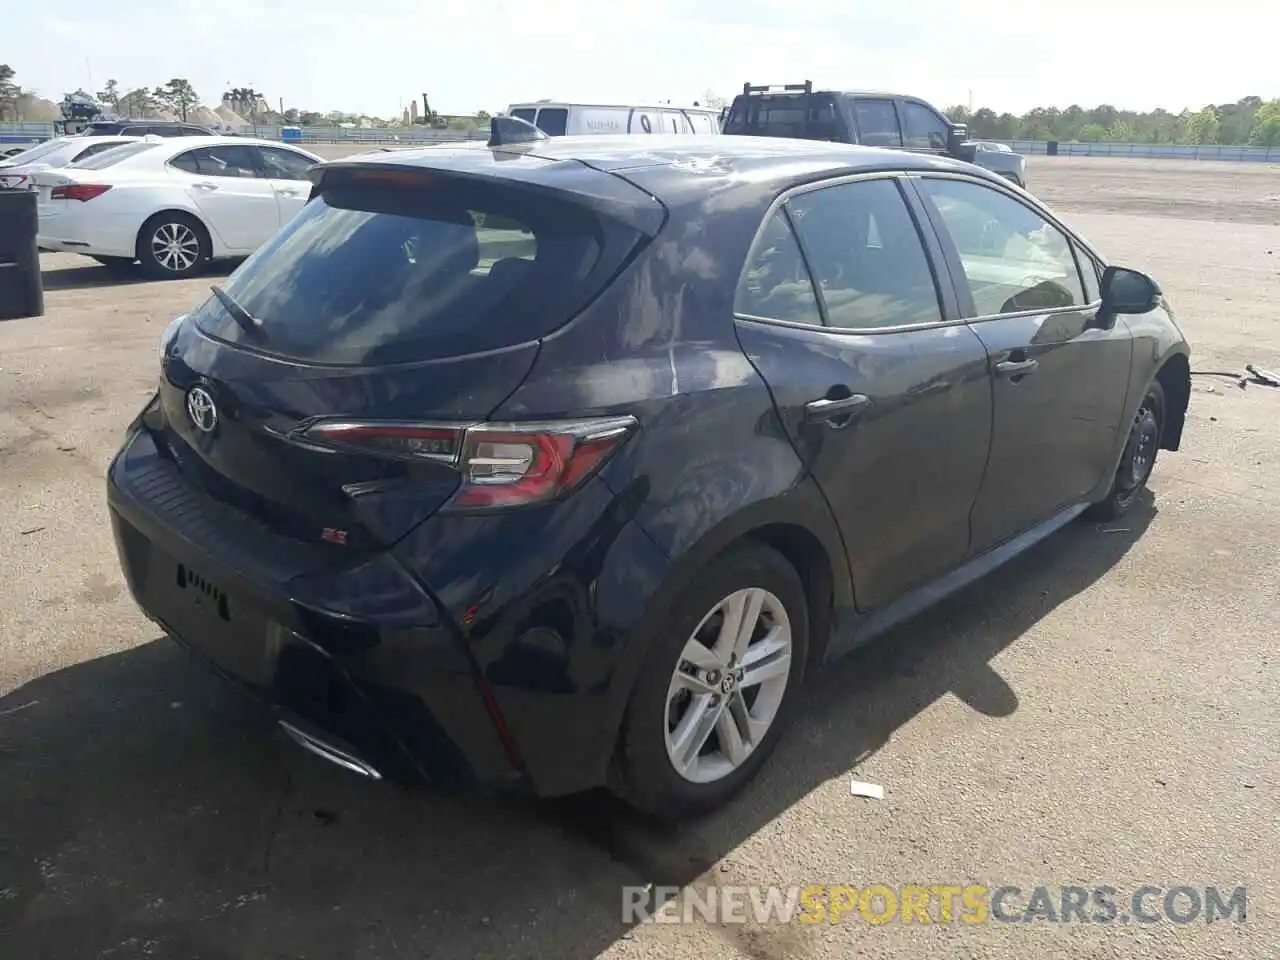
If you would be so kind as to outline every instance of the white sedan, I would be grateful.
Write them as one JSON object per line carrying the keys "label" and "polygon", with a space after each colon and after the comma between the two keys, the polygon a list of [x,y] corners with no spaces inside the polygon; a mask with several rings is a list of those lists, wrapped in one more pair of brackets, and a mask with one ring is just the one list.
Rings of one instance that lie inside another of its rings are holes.
{"label": "white sedan", "polygon": [[84,254],[109,265],[140,261],[143,272],[157,279],[191,276],[206,260],[248,256],[302,208],[311,193],[306,171],[321,159],[301,149],[274,141],[234,137],[155,138],[120,146],[64,168],[34,174],[33,180],[38,191],[39,247],[44,250]]}
{"label": "white sedan", "polygon": [[71,164],[126,143],[136,142],[143,138],[135,136],[115,136],[93,137],[69,136],[46,141],[0,160],[0,188],[15,189],[31,189],[30,178],[34,173]]}

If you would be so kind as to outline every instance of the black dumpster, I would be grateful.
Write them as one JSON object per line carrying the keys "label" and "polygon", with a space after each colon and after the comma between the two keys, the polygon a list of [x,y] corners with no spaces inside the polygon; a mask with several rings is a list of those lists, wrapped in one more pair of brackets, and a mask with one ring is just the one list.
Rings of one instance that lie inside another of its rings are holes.
{"label": "black dumpster", "polygon": [[37,208],[37,195],[34,191],[0,189],[0,320],[39,316],[44,314],[43,291],[37,240],[38,225]]}
{"label": "black dumpster", "polygon": [[1047,156],[1059,156],[1059,142],[1055,140],[1051,140],[1047,142]]}

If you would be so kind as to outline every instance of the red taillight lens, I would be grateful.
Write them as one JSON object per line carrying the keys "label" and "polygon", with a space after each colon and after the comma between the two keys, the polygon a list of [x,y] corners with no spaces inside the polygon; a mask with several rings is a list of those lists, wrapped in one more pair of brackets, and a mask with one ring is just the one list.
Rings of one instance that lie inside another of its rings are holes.
{"label": "red taillight lens", "polygon": [[93,199],[107,192],[112,187],[101,184],[80,184],[67,184],[53,187],[51,193],[51,199],[61,199],[85,202]]}
{"label": "red taillight lens", "polygon": [[407,460],[429,460],[448,465],[460,473],[463,481],[445,509],[466,510],[519,506],[549,501],[570,492],[593,474],[638,426],[633,416],[567,421],[469,425],[375,422],[320,422],[304,430],[302,439],[331,447]]}

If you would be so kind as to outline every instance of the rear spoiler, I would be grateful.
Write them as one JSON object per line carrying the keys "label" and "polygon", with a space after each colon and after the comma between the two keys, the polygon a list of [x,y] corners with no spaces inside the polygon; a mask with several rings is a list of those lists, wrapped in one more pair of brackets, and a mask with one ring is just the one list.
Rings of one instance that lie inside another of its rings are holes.
{"label": "rear spoiler", "polygon": [[[435,147],[366,155],[323,162],[312,166],[306,173],[312,185],[310,200],[343,179],[395,185],[411,191],[431,178],[442,176],[460,181],[501,183],[509,188],[542,195],[555,194],[579,206],[624,223],[647,236],[656,235],[666,221],[666,208],[659,200],[622,177],[575,160],[541,156],[527,151],[488,149],[479,144],[463,144],[453,151]],[[536,143],[550,142],[545,133]]]}

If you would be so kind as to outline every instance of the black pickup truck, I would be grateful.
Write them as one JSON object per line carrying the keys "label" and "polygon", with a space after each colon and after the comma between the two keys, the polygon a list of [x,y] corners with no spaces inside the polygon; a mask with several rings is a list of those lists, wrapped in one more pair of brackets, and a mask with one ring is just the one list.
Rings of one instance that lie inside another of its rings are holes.
{"label": "black pickup truck", "polygon": [[800,84],[777,86],[754,86],[747,82],[725,112],[721,133],[728,135],[768,136],[832,141],[947,155],[983,166],[1022,187],[1026,187],[1026,158],[998,145],[969,142],[966,125],[952,122],[940,111],[919,97],[885,92],[816,90],[810,80]]}

